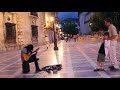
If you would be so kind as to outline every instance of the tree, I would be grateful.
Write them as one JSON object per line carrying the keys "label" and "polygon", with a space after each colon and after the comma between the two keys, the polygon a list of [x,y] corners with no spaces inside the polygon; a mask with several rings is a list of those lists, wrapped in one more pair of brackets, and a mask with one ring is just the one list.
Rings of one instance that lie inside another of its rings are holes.
{"label": "tree", "polygon": [[67,21],[61,24],[62,26],[62,31],[66,34],[70,34],[74,35],[78,34],[78,29],[76,23],[72,21]]}
{"label": "tree", "polygon": [[94,14],[90,19],[91,26],[90,24],[90,26],[92,31],[99,31],[97,30],[102,29],[106,31],[107,29],[107,28],[104,23],[104,20],[107,18],[111,18],[113,22],[113,23],[116,27],[119,32],[120,26],[119,22],[120,24],[120,12],[95,12]]}

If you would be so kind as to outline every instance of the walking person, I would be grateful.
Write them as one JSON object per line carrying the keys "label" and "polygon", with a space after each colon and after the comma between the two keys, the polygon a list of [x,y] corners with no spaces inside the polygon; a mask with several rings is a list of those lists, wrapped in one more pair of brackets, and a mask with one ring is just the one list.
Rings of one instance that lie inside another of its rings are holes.
{"label": "walking person", "polygon": [[67,43],[68,40],[68,36],[66,35],[65,34],[64,38]]}
{"label": "walking person", "polygon": [[79,35],[78,33],[76,36],[76,41],[78,41]]}
{"label": "walking person", "polygon": [[108,30],[110,37],[109,39],[111,40],[110,50],[110,54],[109,52],[110,56],[111,66],[109,66],[110,70],[119,70],[119,67],[118,62],[116,56],[116,54],[117,42],[118,36],[116,27],[112,24],[112,20],[108,18],[105,20],[105,24],[108,28]]}
{"label": "walking person", "polygon": [[32,44],[30,44],[28,45],[23,48],[22,48],[21,52],[21,56],[22,62],[23,73],[27,73],[30,72],[29,65],[29,63],[34,62],[35,64],[36,69],[36,73],[41,71],[43,70],[40,70],[38,63],[39,58],[36,58],[37,50],[38,52],[39,48],[34,51],[33,52],[33,48],[34,48]]}
{"label": "walking person", "polygon": [[75,43],[76,41],[76,35],[73,35],[74,41]]}
{"label": "walking person", "polygon": [[67,34],[67,41],[70,41],[70,34]]}
{"label": "walking person", "polygon": [[97,63],[97,68],[93,70],[96,71],[104,71],[104,68],[105,56],[108,56],[109,57],[108,51],[109,53],[110,46],[109,33],[107,32],[105,32],[103,36],[103,41],[98,52]]}
{"label": "walking person", "polygon": [[48,49],[48,48],[50,45],[49,41],[48,36],[45,36],[45,41],[47,49]]}

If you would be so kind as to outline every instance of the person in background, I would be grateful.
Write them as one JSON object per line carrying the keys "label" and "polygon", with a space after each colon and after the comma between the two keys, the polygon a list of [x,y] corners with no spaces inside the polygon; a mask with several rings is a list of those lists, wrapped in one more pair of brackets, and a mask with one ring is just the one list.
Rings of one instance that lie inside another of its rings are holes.
{"label": "person in background", "polygon": [[45,36],[45,41],[47,49],[48,49],[48,48],[50,45],[49,41],[48,36]]}
{"label": "person in background", "polygon": [[66,33],[64,37],[66,42],[68,41],[68,37]]}

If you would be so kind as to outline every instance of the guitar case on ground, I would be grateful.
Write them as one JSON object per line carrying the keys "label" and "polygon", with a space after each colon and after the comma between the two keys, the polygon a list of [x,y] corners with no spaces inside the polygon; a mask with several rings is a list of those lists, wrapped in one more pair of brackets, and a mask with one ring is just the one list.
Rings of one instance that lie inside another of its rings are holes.
{"label": "guitar case on ground", "polygon": [[56,73],[62,69],[62,65],[60,64],[56,64],[58,65],[51,65],[43,67],[42,70],[48,72],[50,75],[50,71],[53,71],[53,74],[58,74]]}

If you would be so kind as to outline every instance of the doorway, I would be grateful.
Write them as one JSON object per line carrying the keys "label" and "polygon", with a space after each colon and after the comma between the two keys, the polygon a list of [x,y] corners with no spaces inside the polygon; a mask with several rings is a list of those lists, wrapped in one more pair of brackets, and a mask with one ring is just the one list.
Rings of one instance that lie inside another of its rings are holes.
{"label": "doorway", "polygon": [[34,42],[38,42],[38,26],[34,25],[31,25],[32,35],[32,40],[33,44]]}
{"label": "doorway", "polygon": [[16,24],[12,23],[5,23],[6,29],[6,38],[5,39],[6,43],[16,43]]}

